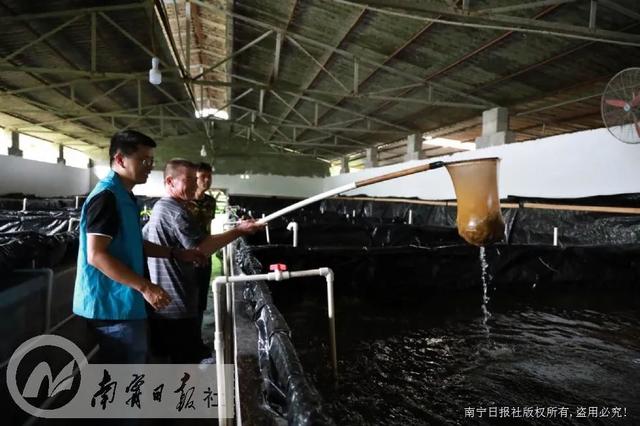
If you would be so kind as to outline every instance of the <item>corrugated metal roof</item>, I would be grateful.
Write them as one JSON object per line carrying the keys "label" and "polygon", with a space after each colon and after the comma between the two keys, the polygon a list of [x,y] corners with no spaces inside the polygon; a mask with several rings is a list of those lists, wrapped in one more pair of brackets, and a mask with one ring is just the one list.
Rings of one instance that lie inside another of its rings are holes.
{"label": "corrugated metal roof", "polygon": [[[356,5],[333,1],[263,2],[256,0],[235,1],[235,45],[236,50],[270,27],[286,32],[308,50],[334,77],[323,71],[292,42],[285,40],[280,57],[282,64],[278,82],[304,90],[312,97],[347,110],[343,111],[320,106],[320,126],[357,118],[352,112],[383,121],[369,124],[371,132],[339,131],[331,132],[339,137],[337,147],[331,137],[326,140],[328,154],[333,156],[358,153],[352,147],[358,140],[370,147],[398,140],[401,136],[374,130],[398,130],[394,125],[407,128],[406,134],[416,131],[472,142],[481,132],[481,109],[419,105],[429,98],[429,81],[438,85],[431,88],[431,99],[445,102],[482,104],[508,107],[511,112],[511,129],[517,132],[517,140],[525,140],[537,137],[601,126],[597,97],[570,102],[602,91],[605,82],[617,72],[636,63],[637,47],[525,32],[456,26],[389,15],[384,10],[407,12],[401,5],[434,3],[443,8],[447,2],[423,2],[363,1]],[[560,32],[562,25],[588,25],[589,2],[557,4],[548,3],[540,7],[512,12],[512,16],[556,23]],[[239,56],[234,62],[234,73],[268,84],[274,60],[274,39],[252,49],[250,54]],[[271,116],[301,125],[314,120],[315,106],[313,101],[282,95],[286,101],[296,105],[296,113],[273,96],[268,97],[264,108]],[[597,28],[637,35],[639,26],[636,17],[600,6],[597,17]],[[353,94],[353,59],[343,52],[359,56],[359,93],[375,92],[420,82],[424,85],[405,90],[389,91],[383,95],[402,99],[374,99]],[[319,131],[302,129],[295,134],[297,144],[323,136]],[[472,2],[475,8],[522,5],[514,1]],[[255,109],[258,95],[254,93],[237,102],[240,107]],[[336,79],[349,89],[345,96],[312,94],[312,90],[345,92]],[[630,1],[619,1],[619,5],[640,14],[640,4]],[[283,138],[265,123],[263,135],[274,140]],[[280,126],[279,130],[293,140],[292,127]],[[408,11],[418,16],[437,18],[438,15]],[[343,127],[365,129],[361,121]],[[323,46],[305,43],[304,37],[320,42]],[[382,6],[383,11],[367,7],[367,3]],[[234,96],[240,94],[245,88],[233,88]],[[243,110],[237,110],[234,117],[242,116]],[[379,65],[390,67],[395,73]]]}
{"label": "corrugated metal roof", "polygon": [[[166,81],[160,90],[146,82],[152,54],[159,56],[168,68],[173,67],[173,77],[178,76],[170,51],[159,30],[159,24],[147,2],[112,1],[106,7],[102,1],[66,1],[30,2],[3,0],[0,4],[0,56],[7,59],[0,64],[0,83],[4,91],[0,122],[1,126],[77,148],[96,156],[108,143],[108,138],[117,129],[133,126],[155,135],[159,134],[156,120],[134,117],[139,111],[146,115],[155,106],[170,103],[175,105],[166,108],[164,113],[186,118],[190,116],[190,99],[183,83],[178,78],[171,82],[172,72],[165,71]],[[195,124],[166,125],[168,133],[184,131],[195,128]],[[95,20],[95,55],[92,59],[92,24]]]}
{"label": "corrugated metal roof", "polygon": [[[278,152],[297,152],[332,160],[345,155],[360,159],[365,148],[383,146],[382,161],[396,161],[402,157],[402,138],[415,132],[472,142],[481,134],[481,111],[498,105],[509,108],[511,127],[518,141],[601,126],[598,98],[608,80],[617,72],[638,62],[640,3],[630,0],[599,2],[594,29],[589,29],[590,2],[553,1],[525,3],[512,0],[474,0],[466,11],[461,1],[349,0],[191,0],[191,18],[188,22],[184,0],[133,1],[61,0],[38,2],[0,0],[0,58],[0,86],[4,97],[0,111],[0,125],[63,143],[84,142],[87,153],[103,147],[113,130],[129,127],[138,128],[157,138],[174,141],[161,154],[190,156],[211,139],[239,146],[238,137],[260,148]],[[194,109],[205,106],[229,110],[230,121],[194,120]],[[163,84],[156,88],[146,81],[152,53],[163,60]],[[92,15],[96,21],[96,57],[92,64]],[[425,144],[426,156],[450,152],[451,148],[433,149]],[[486,8],[505,8],[492,12]]]}

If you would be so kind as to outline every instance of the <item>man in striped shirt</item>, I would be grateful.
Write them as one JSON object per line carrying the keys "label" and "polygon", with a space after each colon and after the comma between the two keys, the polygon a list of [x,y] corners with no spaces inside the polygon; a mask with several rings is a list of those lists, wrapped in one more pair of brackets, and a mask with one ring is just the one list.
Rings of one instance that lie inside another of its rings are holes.
{"label": "man in striped shirt", "polygon": [[[165,307],[150,314],[150,328],[152,351],[157,355],[168,358],[173,363],[196,363],[211,356],[211,351],[202,345],[199,322],[198,295],[198,275],[194,264],[181,262],[174,258],[169,259],[149,258],[147,261],[152,281],[161,286],[171,296],[171,302]],[[196,165],[184,159],[172,159],[167,163],[164,173],[164,183],[167,196],[163,197],[154,205],[150,219],[143,229],[144,238],[158,244],[179,248],[191,249],[195,248],[208,256],[240,236],[250,234],[263,227],[253,221],[242,221],[235,228],[221,234],[209,235],[199,224],[197,220],[189,211],[189,202],[194,198],[196,189]]]}

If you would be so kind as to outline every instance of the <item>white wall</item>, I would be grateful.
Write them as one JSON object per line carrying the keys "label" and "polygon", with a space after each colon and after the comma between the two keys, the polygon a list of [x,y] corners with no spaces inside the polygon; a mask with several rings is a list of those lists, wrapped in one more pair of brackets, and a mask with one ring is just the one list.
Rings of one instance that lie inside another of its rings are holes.
{"label": "white wall", "polygon": [[215,175],[213,186],[217,188],[223,188],[227,189],[229,194],[242,195],[263,195],[287,197],[307,198],[323,191],[324,178],[302,177],[292,177],[273,175],[250,175],[250,179],[241,179],[235,175]]}
{"label": "white wall", "polygon": [[[324,184],[324,191],[347,183],[436,160],[451,161],[485,157],[500,157],[499,181],[500,197],[511,195],[552,198],[566,198],[640,192],[640,145],[625,144],[612,137],[605,128],[544,138],[538,140],[460,153],[449,156],[405,163],[326,178]],[[379,197],[415,197],[434,200],[455,198],[453,186],[446,170],[442,168],[377,184],[352,191],[346,195],[362,194]]]}
{"label": "white wall", "polygon": [[[303,198],[311,196],[322,191],[323,185],[323,178],[293,177],[273,175],[252,175],[247,179],[242,179],[236,175],[220,175],[214,174],[212,187],[224,189],[231,195],[264,195],[268,196],[297,197]],[[163,176],[161,171],[153,171],[144,185],[137,185],[133,191],[136,195],[159,196],[164,196]]]}
{"label": "white wall", "polygon": [[[501,198],[511,195],[552,198],[566,198],[640,192],[640,145],[625,144],[615,139],[604,129],[597,129],[473,151],[428,160],[453,161],[486,157],[500,157],[499,184]],[[214,187],[227,189],[230,194],[245,195],[308,197],[347,183],[428,162],[424,160],[365,170],[348,174],[323,178],[290,177],[271,175],[253,175],[247,180],[234,175],[214,175]],[[379,197],[415,197],[431,200],[455,198],[453,186],[446,170],[442,168],[377,184],[352,191],[349,195],[361,194]],[[154,196],[164,195],[161,172],[153,171],[147,184],[136,186],[133,193]]]}
{"label": "white wall", "polygon": [[90,189],[90,171],[86,168],[78,168],[25,159],[20,157],[0,155],[0,194],[15,193],[33,194],[37,196],[47,197],[87,194]]}

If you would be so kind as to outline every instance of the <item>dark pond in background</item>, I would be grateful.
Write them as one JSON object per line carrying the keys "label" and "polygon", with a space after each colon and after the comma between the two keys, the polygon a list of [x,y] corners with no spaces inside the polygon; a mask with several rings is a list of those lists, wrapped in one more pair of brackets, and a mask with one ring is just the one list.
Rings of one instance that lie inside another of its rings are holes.
{"label": "dark pond in background", "polygon": [[413,294],[393,294],[394,282],[386,283],[390,293],[362,298],[342,295],[336,282],[336,318],[340,382],[335,386],[331,379],[326,312],[326,290],[322,280],[278,282],[271,286],[275,301],[292,329],[294,343],[308,376],[322,394],[325,407],[338,425],[367,424],[640,424],[640,298],[637,283],[606,289],[575,285],[547,287],[540,285],[515,292],[489,288],[488,319],[481,309],[482,287],[455,292],[422,290]]}

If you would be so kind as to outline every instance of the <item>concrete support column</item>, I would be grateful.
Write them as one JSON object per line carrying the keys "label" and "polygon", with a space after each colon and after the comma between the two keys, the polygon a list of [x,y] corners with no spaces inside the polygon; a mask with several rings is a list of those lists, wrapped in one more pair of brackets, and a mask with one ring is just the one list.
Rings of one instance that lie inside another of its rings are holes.
{"label": "concrete support column", "polygon": [[64,152],[63,145],[59,145],[59,156],[57,159],[57,164],[66,165],[66,161],[64,157]]}
{"label": "concrete support column", "polygon": [[341,158],[341,163],[340,174],[350,173],[349,172],[349,158],[345,156]]}
{"label": "concrete support column", "polygon": [[11,139],[12,143],[8,150],[8,155],[19,157],[23,157],[23,152],[19,148],[19,133],[17,132],[11,132]]}
{"label": "concrete support column", "polygon": [[513,142],[515,141],[515,134],[509,130],[509,123],[508,108],[498,107],[483,112],[482,136],[478,137],[475,141],[477,150],[478,149],[494,146],[498,146]]}
{"label": "concrete support column", "polygon": [[407,149],[406,153],[404,157],[404,161],[419,160],[424,158],[422,151],[422,133],[417,133],[408,136],[406,145]]}
{"label": "concrete support column", "polygon": [[367,148],[365,151],[366,156],[365,161],[365,168],[370,168],[377,167],[379,158],[378,157],[378,151],[376,147],[371,147],[373,148]]}

